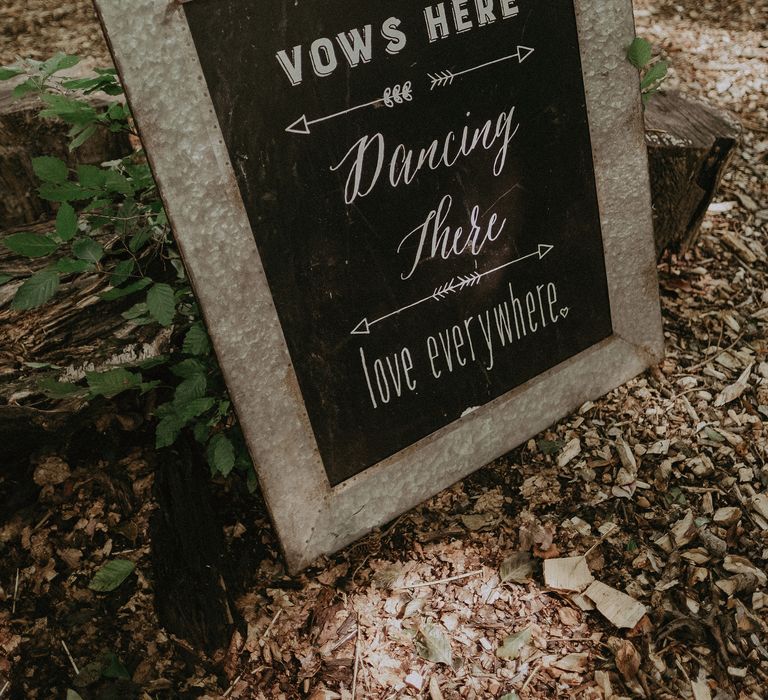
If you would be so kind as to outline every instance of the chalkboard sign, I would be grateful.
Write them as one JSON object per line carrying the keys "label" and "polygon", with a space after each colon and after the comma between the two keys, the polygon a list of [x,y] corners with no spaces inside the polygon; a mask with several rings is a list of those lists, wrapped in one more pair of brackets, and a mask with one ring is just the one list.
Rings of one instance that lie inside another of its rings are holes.
{"label": "chalkboard sign", "polygon": [[[629,2],[612,3],[610,14],[595,3],[554,0],[453,0],[442,2],[318,0],[142,0],[126,9],[116,0],[97,2],[215,343],[290,561],[299,564],[346,541],[518,443],[582,401],[640,371],[659,354],[660,338],[636,75],[622,57],[632,37]],[[310,497],[309,484],[320,492],[312,527],[306,531],[282,510]],[[388,506],[370,504],[392,480],[410,482],[410,493],[399,484]],[[360,505],[371,517],[349,520],[352,507]],[[292,490],[278,479],[294,479]]]}

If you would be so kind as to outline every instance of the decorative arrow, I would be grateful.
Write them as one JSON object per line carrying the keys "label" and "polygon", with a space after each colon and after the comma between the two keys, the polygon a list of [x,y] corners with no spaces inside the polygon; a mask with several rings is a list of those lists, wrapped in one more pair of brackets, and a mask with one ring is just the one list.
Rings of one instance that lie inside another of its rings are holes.
{"label": "decorative arrow", "polygon": [[370,334],[370,328],[386,319],[400,314],[407,310],[430,301],[441,301],[450,295],[479,284],[482,278],[530,258],[537,257],[540,261],[552,250],[554,246],[543,244],[539,244],[536,251],[481,273],[476,271],[468,275],[455,277],[435,289],[432,294],[417,301],[371,321],[365,318],[351,331],[351,335],[365,335]]}
{"label": "decorative arrow", "polygon": [[429,90],[433,90],[437,87],[445,87],[451,85],[455,78],[475,71],[480,70],[495,64],[517,58],[519,63],[523,63],[535,50],[532,48],[518,45],[516,53],[476,66],[461,71],[455,72],[449,70],[445,70],[432,74],[427,74],[431,82]]}
{"label": "decorative arrow", "polygon": [[381,98],[340,111],[333,114],[311,120],[307,119],[306,115],[303,115],[284,130],[289,133],[305,135],[310,134],[310,126],[325,121],[333,119],[358,110],[382,104],[388,108],[392,108],[405,102],[411,102],[413,98],[411,80],[401,84],[386,88]]}

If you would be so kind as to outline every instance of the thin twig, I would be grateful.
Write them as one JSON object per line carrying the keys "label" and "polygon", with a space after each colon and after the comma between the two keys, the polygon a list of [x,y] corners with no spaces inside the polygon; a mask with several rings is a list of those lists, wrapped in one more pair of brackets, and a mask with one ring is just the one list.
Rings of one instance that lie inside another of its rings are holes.
{"label": "thin twig", "polygon": [[360,629],[358,624],[357,629],[357,633],[355,647],[355,657],[353,673],[351,700],[356,700],[358,673],[360,658]]}
{"label": "thin twig", "polygon": [[76,675],[80,675],[80,671],[77,666],[64,640],[62,638],[61,643],[65,651],[74,670]]}
{"label": "thin twig", "polygon": [[616,530],[619,528],[614,522],[610,529],[606,531],[596,543],[585,552],[582,556],[586,558]]}
{"label": "thin twig", "polygon": [[352,630],[347,634],[336,642],[330,649],[330,653],[334,652],[345,644],[353,637],[359,632],[356,626],[355,629]]}
{"label": "thin twig", "polygon": [[262,645],[268,637],[273,626],[283,611],[281,607],[276,614],[275,614],[261,638]]}
{"label": "thin twig", "polygon": [[448,583],[479,575],[483,573],[482,569],[478,570],[451,577],[433,581],[409,585],[395,588],[394,591],[409,590]]}
{"label": "thin twig", "polygon": [[718,348],[711,356],[692,366],[682,368],[684,371],[677,374],[676,376],[686,375],[716,360],[719,356],[732,350],[744,337],[744,333],[741,333],[729,346],[724,349]]}
{"label": "thin twig", "polygon": [[224,692],[222,697],[224,698],[228,697],[242,678],[242,674],[235,679],[228,689]]}
{"label": "thin twig", "polygon": [[44,516],[33,528],[33,532],[36,531],[44,525],[51,516],[53,511],[49,510],[48,510],[46,514]]}
{"label": "thin twig", "polygon": [[523,685],[521,689],[521,693],[526,690],[529,685],[533,680],[537,676],[540,669],[541,663],[537,663],[531,672]]}
{"label": "thin twig", "polygon": [[5,693],[10,684],[10,681],[6,681],[6,682],[0,690],[0,699]]}
{"label": "thin twig", "polygon": [[17,601],[18,597],[19,583],[20,571],[17,566],[15,581],[13,603],[12,610],[12,614],[16,614]]}

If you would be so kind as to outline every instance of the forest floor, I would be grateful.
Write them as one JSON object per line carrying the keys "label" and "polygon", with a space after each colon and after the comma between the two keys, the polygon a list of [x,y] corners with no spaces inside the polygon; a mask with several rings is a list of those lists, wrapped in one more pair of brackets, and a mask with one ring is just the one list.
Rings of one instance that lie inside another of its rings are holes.
{"label": "forest floor", "polygon": [[[768,2],[637,1],[638,28],[672,64],[671,86],[733,111],[745,126],[741,149],[704,224],[699,245],[684,258],[666,257],[659,268],[667,357],[659,367],[577,411],[528,443],[409,512],[370,537],[292,578],[286,574],[263,503],[234,483],[213,485],[226,536],[228,557],[237,580],[236,605],[246,624],[221,664],[194,653],[159,627],[154,607],[148,519],[156,508],[152,489],[155,455],[149,431],[106,432],[86,450],[48,450],[30,455],[28,497],[11,513],[7,504],[20,502],[0,473],[0,697],[48,700],[75,688],[82,698],[363,698],[620,698],[689,699],[765,698],[768,679],[768,433],[768,258],[766,254],[768,205]],[[103,61],[108,59],[88,2],[7,1],[0,8],[0,64],[65,50]],[[133,560],[137,571],[113,594],[98,594],[87,588],[93,574],[109,557]],[[592,598],[602,599],[599,611],[580,591],[593,580]]]}

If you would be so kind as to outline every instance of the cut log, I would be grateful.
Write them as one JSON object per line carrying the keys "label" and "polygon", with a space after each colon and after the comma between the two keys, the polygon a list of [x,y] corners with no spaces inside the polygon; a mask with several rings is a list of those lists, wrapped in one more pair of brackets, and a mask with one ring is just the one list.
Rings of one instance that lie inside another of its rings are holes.
{"label": "cut log", "polygon": [[[38,113],[43,107],[42,102],[33,96],[14,101],[11,94],[13,83],[0,83],[0,194],[0,229],[21,226],[55,216],[55,210],[51,203],[41,199],[37,194],[39,183],[32,169],[32,159],[39,156],[54,156],[62,159],[71,167],[83,164],[95,164],[121,158],[129,154],[132,148],[126,133],[113,133],[105,129],[99,129],[89,141],[71,154],[68,149],[68,126],[59,120],[38,118]],[[98,97],[89,97],[89,101],[98,109],[110,103]]]}
{"label": "cut log", "polygon": [[[29,275],[51,264],[50,258],[29,259],[17,255],[3,245],[1,240],[13,233],[13,229],[0,234],[0,272],[16,278],[0,287],[0,404],[23,405],[28,397],[35,393],[34,385],[27,381],[32,374],[28,363],[52,364],[67,370],[69,382],[82,377],[83,367],[91,369],[132,359],[141,360],[157,356],[166,350],[171,331],[153,326],[138,326],[120,315],[138,299],[131,297],[116,301],[105,302],[98,295],[107,288],[108,278],[100,273],[64,277],[61,289],[50,303],[32,311],[20,312],[10,309],[10,303],[17,289]],[[43,233],[52,230],[54,224],[50,222],[26,227],[22,230]],[[104,234],[100,242],[107,244],[108,234]]]}
{"label": "cut log", "polygon": [[730,113],[676,92],[663,92],[653,96],[646,109],[645,120],[652,194],[654,229],[657,252],[659,256],[666,250],[683,253],[695,245],[703,219],[725,173],[741,137],[741,125]]}
{"label": "cut log", "polygon": [[197,443],[183,435],[173,450],[167,450],[156,474],[155,491],[159,506],[151,522],[151,546],[154,574],[155,603],[160,623],[169,632],[188,641],[197,649],[206,651],[216,661],[221,661],[235,627],[235,609],[226,582],[228,569],[224,560],[225,549],[222,529],[211,504],[209,493],[210,477]]}

